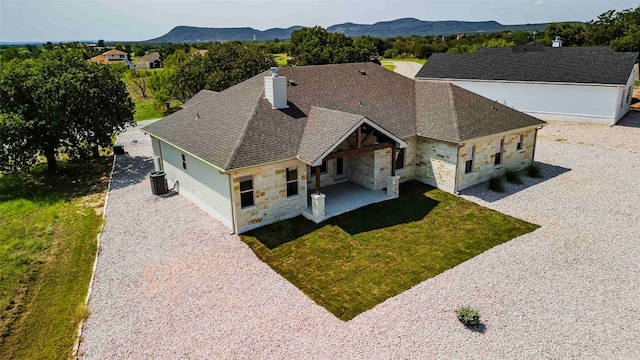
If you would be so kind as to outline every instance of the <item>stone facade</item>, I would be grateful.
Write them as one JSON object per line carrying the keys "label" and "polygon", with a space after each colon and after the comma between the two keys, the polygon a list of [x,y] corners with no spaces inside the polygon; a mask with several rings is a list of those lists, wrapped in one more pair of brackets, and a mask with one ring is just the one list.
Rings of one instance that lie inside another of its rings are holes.
{"label": "stone facade", "polygon": [[[534,153],[536,134],[537,130],[535,128],[517,132],[499,134],[471,141],[467,141],[460,151],[458,159],[457,186],[458,191],[470,186],[489,180],[494,175],[499,175],[504,173],[508,169],[521,170],[531,163]],[[473,171],[469,173],[465,173],[465,167],[467,152],[475,145],[475,155],[473,161]],[[496,146],[496,142],[503,139],[502,160],[499,165],[495,165]],[[517,150],[517,145],[520,140],[520,135],[523,135],[523,146],[521,150]]]}
{"label": "stone facade", "polygon": [[417,137],[417,144],[415,178],[420,181],[451,193],[455,193],[455,178],[458,155],[458,146],[455,144],[427,138]]}
{"label": "stone facade", "polygon": [[[389,148],[375,151],[374,158],[375,167],[374,174],[375,184],[374,189],[377,190],[382,189],[387,187],[387,178],[391,176],[391,149]],[[404,167],[400,169],[396,169],[396,175],[400,177],[400,182],[415,179],[416,163],[416,147],[417,137],[403,138],[402,140],[407,143],[407,148],[405,148],[405,160]]]}
{"label": "stone facade", "polygon": [[[298,160],[290,160],[277,163],[253,167],[232,172],[231,176],[233,180],[233,193],[232,197],[234,206],[235,222],[238,233],[300,215],[302,209],[307,208],[307,165]],[[239,184],[240,178],[248,175],[253,176],[254,205],[242,209],[241,205],[240,188]],[[298,194],[287,198],[286,174],[289,167],[298,167]]]}

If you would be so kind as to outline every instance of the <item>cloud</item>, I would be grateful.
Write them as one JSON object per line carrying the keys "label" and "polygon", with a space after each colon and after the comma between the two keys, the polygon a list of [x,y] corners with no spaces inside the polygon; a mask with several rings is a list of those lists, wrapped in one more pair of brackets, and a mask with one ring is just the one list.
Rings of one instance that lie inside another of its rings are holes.
{"label": "cloud", "polygon": [[540,5],[544,4],[544,0],[536,0],[534,3],[534,5]]}

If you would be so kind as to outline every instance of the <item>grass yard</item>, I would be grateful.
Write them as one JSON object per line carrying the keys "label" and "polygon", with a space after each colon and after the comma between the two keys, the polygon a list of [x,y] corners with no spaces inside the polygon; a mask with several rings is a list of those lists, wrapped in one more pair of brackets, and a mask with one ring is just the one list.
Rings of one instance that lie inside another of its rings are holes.
{"label": "grass yard", "polygon": [[381,62],[385,63],[383,62],[388,61],[406,61],[415,62],[420,64],[423,65],[425,64],[427,60],[425,59],[414,58],[410,57],[405,57],[407,58],[383,58],[382,57]]}
{"label": "grass yard", "polygon": [[395,71],[396,67],[395,65],[391,64],[384,64],[383,62],[382,66],[386,69],[387,69],[391,71]]}
{"label": "grass yard", "polygon": [[416,181],[401,184],[401,198],[368,206],[317,224],[300,217],[257,229],[241,236],[259,258],[316,302],[344,321],[348,320],[386,300],[495,246],[537,229],[536,225],[496,212]]}
{"label": "grass yard", "polygon": [[278,66],[287,66],[288,62],[288,58],[287,54],[281,53],[279,54],[273,54],[273,55]]}
{"label": "grass yard", "polygon": [[135,105],[135,111],[134,118],[135,122],[140,121],[154,119],[158,118],[162,118],[164,115],[157,107],[152,97],[144,99],[140,97],[132,97]]}
{"label": "grass yard", "polygon": [[28,174],[0,176],[0,354],[2,359],[53,359],[70,357],[79,321],[87,315],[84,303],[96,250],[96,237],[102,222],[102,212],[108,175],[111,165],[111,157],[103,157],[96,160],[71,165],[63,163],[59,164],[64,172],[54,178],[47,176],[43,166]]}

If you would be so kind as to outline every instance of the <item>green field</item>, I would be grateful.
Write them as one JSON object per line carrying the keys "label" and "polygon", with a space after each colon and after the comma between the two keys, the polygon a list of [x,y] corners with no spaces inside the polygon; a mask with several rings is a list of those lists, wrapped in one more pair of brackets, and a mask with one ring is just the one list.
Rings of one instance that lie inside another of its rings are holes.
{"label": "green field", "polygon": [[[146,92],[147,97],[143,98],[135,89],[135,85],[130,80],[123,78],[124,81],[135,105],[134,121],[140,121],[152,119],[161,118],[166,115],[157,107],[154,101],[153,92],[147,87]],[[145,69],[145,71],[150,72],[162,71],[164,69]]]}
{"label": "green field", "polygon": [[96,238],[102,223],[102,211],[108,174],[111,164],[111,158],[103,157],[97,160],[72,165],[61,163],[62,174],[51,177],[44,172],[42,165],[29,174],[0,176],[0,280],[0,354],[2,359],[63,359],[69,357],[76,337],[78,322],[86,316],[84,303],[96,250]]}
{"label": "green field", "polygon": [[416,181],[401,184],[400,198],[368,206],[317,224],[300,217],[257,229],[240,236],[259,258],[316,302],[341,319],[346,321],[388,299],[493,247],[534,230],[537,226],[483,207]]}
{"label": "green field", "polygon": [[287,66],[289,57],[288,58],[287,54],[281,53],[279,54],[273,54],[274,57],[279,67],[280,66]]}

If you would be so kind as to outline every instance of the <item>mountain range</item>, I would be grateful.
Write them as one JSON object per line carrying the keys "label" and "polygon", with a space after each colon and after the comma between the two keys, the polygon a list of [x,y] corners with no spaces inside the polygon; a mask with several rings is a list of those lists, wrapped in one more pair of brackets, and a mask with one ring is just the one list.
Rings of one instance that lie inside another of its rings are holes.
{"label": "mountain range", "polygon": [[[379,22],[372,24],[365,24],[345,23],[330,26],[326,29],[330,32],[339,32],[352,37],[367,35],[384,38],[389,37],[417,35],[447,35],[465,33],[486,33],[506,31],[543,31],[548,23],[514,25],[504,25],[494,21],[469,22],[465,21],[425,21],[413,18],[404,18],[395,20]],[[177,26],[166,34],[157,38],[145,41],[151,43],[160,43],[164,42],[181,43],[230,41],[249,41],[254,40],[261,41],[279,39],[288,39],[293,31],[302,28],[302,26],[294,26],[287,28],[273,28],[262,31],[248,27],[234,28],[210,28],[183,26]]]}

